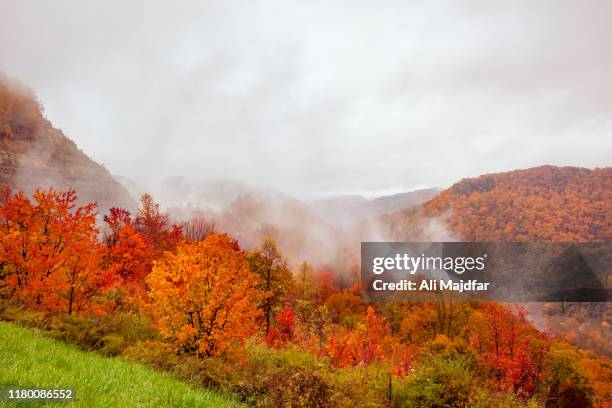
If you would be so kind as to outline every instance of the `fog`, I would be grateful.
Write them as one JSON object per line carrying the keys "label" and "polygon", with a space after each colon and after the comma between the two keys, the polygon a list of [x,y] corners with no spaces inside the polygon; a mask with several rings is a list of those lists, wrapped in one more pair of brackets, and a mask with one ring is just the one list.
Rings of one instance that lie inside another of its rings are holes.
{"label": "fog", "polygon": [[199,184],[226,178],[304,198],[351,193],[373,196],[425,187],[445,187],[463,177],[546,164],[592,167],[610,165],[612,118],[612,52],[611,2],[599,1],[488,2],[484,1],[389,2],[185,1],[176,3],[107,1],[101,2],[4,0],[0,20],[0,69],[34,87],[50,119],[93,158],[127,183],[149,190],[177,190],[162,199],[198,195]]}

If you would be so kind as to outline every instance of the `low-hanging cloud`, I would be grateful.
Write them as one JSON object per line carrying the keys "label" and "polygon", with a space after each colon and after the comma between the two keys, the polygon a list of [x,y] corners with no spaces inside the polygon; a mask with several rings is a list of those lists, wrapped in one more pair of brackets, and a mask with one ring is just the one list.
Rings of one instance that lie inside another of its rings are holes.
{"label": "low-hanging cloud", "polygon": [[612,148],[612,90],[608,72],[612,72],[612,27],[607,20],[612,11],[610,1],[485,2],[476,0],[424,2],[306,2],[188,1],[176,3],[129,2],[5,1],[0,16],[0,68],[34,87],[46,107],[48,117],[85,151],[116,174],[135,179],[167,180],[178,176],[199,182],[224,177],[267,186],[299,197],[329,193],[348,192],[370,193],[426,186],[446,186],[463,177],[543,164],[607,166]]}

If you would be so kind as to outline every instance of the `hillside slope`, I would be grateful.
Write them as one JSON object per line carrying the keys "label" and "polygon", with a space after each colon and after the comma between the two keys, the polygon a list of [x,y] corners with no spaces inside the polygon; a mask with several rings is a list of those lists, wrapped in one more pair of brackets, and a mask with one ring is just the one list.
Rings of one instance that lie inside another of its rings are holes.
{"label": "hillside slope", "polygon": [[610,241],[612,237],[612,167],[589,169],[570,167],[541,166],[535,168],[488,175],[462,180],[421,206],[406,209],[383,218],[385,226],[396,239],[409,240],[422,236],[422,225],[425,220],[437,219],[442,222],[457,239],[468,241],[517,242],[579,242]]}
{"label": "hillside slope", "polygon": [[[80,351],[69,345],[43,337],[34,330],[21,328],[5,322],[0,323],[0,386],[12,386],[50,388],[76,388],[77,407],[182,407],[235,407],[237,403],[224,399],[216,394],[206,390],[197,389],[173,379],[168,376],[135,363],[102,357],[93,353]],[[40,403],[18,403],[19,407],[40,406]],[[15,406],[14,403],[4,403],[0,402],[0,406]]]}
{"label": "hillside slope", "polygon": [[[466,241],[501,242],[612,242],[612,167],[593,169],[566,167],[543,166],[529,169],[496,174],[490,174],[458,182],[423,205],[411,207],[381,218],[383,225],[392,239],[404,241],[428,241],[453,239]],[[564,338],[580,348],[593,351],[608,357],[612,356],[609,339],[612,335],[612,317],[608,303],[554,303],[550,304],[532,304],[528,306],[532,322],[540,328]],[[431,224],[437,225],[436,234],[431,234]]]}
{"label": "hillside slope", "polygon": [[105,168],[92,160],[77,147],[75,143],[68,138],[45,118],[41,106],[30,89],[0,73],[0,185],[7,185],[16,190],[31,192],[37,187],[45,188],[52,187],[62,190],[72,188],[76,190],[82,203],[97,201],[102,212],[112,206],[118,206],[130,209],[136,208],[136,203],[125,188],[115,180]]}

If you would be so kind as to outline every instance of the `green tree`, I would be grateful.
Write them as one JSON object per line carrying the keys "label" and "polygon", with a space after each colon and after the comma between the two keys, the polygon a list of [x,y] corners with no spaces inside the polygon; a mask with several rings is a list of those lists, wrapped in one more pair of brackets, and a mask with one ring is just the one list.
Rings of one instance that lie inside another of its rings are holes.
{"label": "green tree", "polygon": [[586,370],[581,364],[581,356],[570,346],[558,341],[554,341],[551,346],[549,354],[548,369],[549,374],[547,383],[549,389],[546,401],[546,407],[561,407],[565,406],[586,407],[592,406],[591,400],[593,395],[593,391],[586,376]]}

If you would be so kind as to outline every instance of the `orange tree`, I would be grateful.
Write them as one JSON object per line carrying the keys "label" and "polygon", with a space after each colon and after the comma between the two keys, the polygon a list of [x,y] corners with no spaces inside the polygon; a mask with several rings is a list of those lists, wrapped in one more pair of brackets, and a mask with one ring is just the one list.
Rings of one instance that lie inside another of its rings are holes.
{"label": "orange tree", "polygon": [[509,389],[516,394],[526,397],[531,397],[536,391],[537,387],[545,381],[547,375],[548,353],[550,345],[550,339],[544,334],[540,333],[527,322],[523,310],[519,309],[516,315],[510,309],[501,304],[495,303],[487,303],[473,318],[474,329],[470,341],[474,350],[478,350],[478,355],[483,367],[488,368],[497,379],[502,388]]}
{"label": "orange tree", "polygon": [[160,255],[167,250],[172,250],[182,238],[182,231],[180,226],[175,224],[170,223],[168,215],[161,212],[159,204],[154,201],[151,195],[144,193],[141,197],[141,205],[137,212],[133,225],[136,231],[140,233],[144,239],[145,243],[150,247],[156,257]]}
{"label": "orange tree", "polygon": [[32,202],[22,191],[14,195],[8,189],[4,189],[0,195],[0,255],[2,255],[0,279],[0,288],[4,286],[4,294],[21,300],[37,308],[65,312],[69,314],[85,311],[91,307],[90,300],[96,291],[95,278],[98,251],[95,204],[90,204],[80,207],[76,207],[77,197],[75,191],[58,192],[52,189],[44,191],[38,190],[34,193]]}
{"label": "orange tree", "polygon": [[135,229],[129,212],[119,208],[111,208],[109,214],[104,216],[106,227],[104,241],[105,245],[101,255],[101,271],[98,281],[100,289],[105,291],[107,301],[105,305],[107,310],[115,310],[123,309],[130,304],[130,301],[141,297],[145,290],[145,277],[150,271],[154,255],[151,247],[147,245],[142,235]]}
{"label": "orange tree", "polygon": [[178,243],[175,253],[167,252],[155,263],[152,271],[146,279],[149,286],[150,308],[157,325],[162,335],[175,344],[178,351],[195,352],[202,356],[212,356],[220,354],[242,343],[244,339],[256,331],[255,319],[260,315],[256,307],[258,278],[251,270],[236,242],[225,234],[211,233],[202,241]]}

